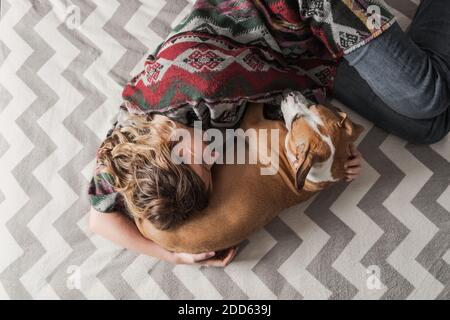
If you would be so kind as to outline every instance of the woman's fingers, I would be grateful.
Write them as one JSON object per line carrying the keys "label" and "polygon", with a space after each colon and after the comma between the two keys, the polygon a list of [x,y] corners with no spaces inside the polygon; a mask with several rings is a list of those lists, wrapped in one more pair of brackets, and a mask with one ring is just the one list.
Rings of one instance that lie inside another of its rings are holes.
{"label": "woman's fingers", "polygon": [[224,267],[228,265],[233,259],[236,256],[237,252],[237,247],[233,247],[229,249],[228,250],[226,256],[222,258],[212,259],[210,259],[206,261],[203,261],[199,264],[206,266],[220,267]]}
{"label": "woman's fingers", "polygon": [[227,249],[225,257],[215,258],[214,257],[217,253],[213,251],[204,253],[195,254],[185,253],[175,253],[176,259],[176,263],[181,264],[191,264],[196,263],[207,266],[224,267],[230,263],[237,254],[237,246]]}
{"label": "woman's fingers", "polygon": [[355,179],[361,174],[362,170],[362,158],[361,154],[354,145],[355,144],[350,144],[349,147],[348,151],[349,155],[349,159],[345,162],[344,166],[346,178],[347,183],[348,182],[352,181]]}
{"label": "woman's fingers", "polygon": [[199,262],[208,259],[212,258],[215,254],[215,252],[214,251],[210,252],[197,254],[192,254],[192,255],[194,262]]}
{"label": "woman's fingers", "polygon": [[362,171],[362,167],[360,166],[355,166],[353,167],[347,168],[345,172],[347,176],[350,175],[357,175]]}
{"label": "woman's fingers", "polygon": [[213,259],[203,262],[199,263],[202,265],[210,267],[224,267],[223,260],[217,259]]}
{"label": "woman's fingers", "polygon": [[224,262],[224,266],[228,265],[234,258],[236,256],[237,252],[237,247],[233,247],[230,251],[228,255],[225,257]]}
{"label": "woman's fingers", "polygon": [[345,163],[345,168],[356,166],[360,165],[361,163],[361,159],[359,158],[352,158],[348,160]]}

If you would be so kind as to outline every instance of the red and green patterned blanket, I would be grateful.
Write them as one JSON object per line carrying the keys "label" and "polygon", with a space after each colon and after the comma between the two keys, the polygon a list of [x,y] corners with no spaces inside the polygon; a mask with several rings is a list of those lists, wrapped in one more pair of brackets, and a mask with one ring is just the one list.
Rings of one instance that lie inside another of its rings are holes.
{"label": "red and green patterned blanket", "polygon": [[276,100],[285,89],[301,91],[308,98],[314,100],[317,94],[325,95],[330,92],[338,60],[345,54],[361,46],[375,37],[392,24],[395,18],[389,11],[383,1],[373,0],[198,0],[190,14],[177,26],[169,37],[146,59],[144,69],[127,84],[123,91],[124,107],[132,113],[163,113],[176,120],[189,124],[196,120],[202,120],[205,126],[232,126],[238,121],[246,101],[267,102]]}

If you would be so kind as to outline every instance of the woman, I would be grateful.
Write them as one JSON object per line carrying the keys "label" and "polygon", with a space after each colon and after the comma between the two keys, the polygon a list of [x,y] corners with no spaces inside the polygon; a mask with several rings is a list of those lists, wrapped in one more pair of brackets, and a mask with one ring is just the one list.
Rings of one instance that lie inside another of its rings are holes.
{"label": "woman", "polygon": [[[96,233],[123,247],[170,262],[180,264],[198,263],[209,266],[226,266],[236,255],[236,247],[220,253],[220,258],[213,258],[216,252],[194,254],[169,252],[143,236],[133,220],[149,220],[157,229],[168,230],[189,218],[195,211],[205,209],[214,191],[210,160],[218,157],[204,142],[199,149],[192,146],[196,144],[194,130],[163,116],[157,115],[152,118],[139,116],[132,116],[122,120],[104,141],[97,154],[97,167],[90,191],[93,207],[90,213],[90,229]],[[345,164],[345,174],[347,181],[352,181],[361,173],[361,154],[351,145],[348,154],[349,159]],[[238,193],[244,192],[245,187],[257,186],[271,190],[270,179],[262,180],[263,176],[256,174],[252,178],[258,183],[235,183],[244,187]],[[181,164],[174,164],[172,153],[175,145],[186,152],[188,162]],[[193,132],[176,144],[171,138],[176,135],[178,129],[188,130]],[[259,106],[249,106],[247,113],[258,114]],[[229,197],[218,194],[216,199],[232,201]],[[243,171],[254,170],[249,162]],[[248,209],[246,205],[242,205],[239,210]],[[262,142],[258,141],[255,145],[260,146]],[[231,205],[225,201],[224,206]]]}
{"label": "woman", "polygon": [[[273,101],[286,88],[300,90],[314,105],[333,85],[338,98],[385,129],[414,142],[431,143],[443,138],[450,129],[449,103],[450,25],[450,6],[446,0],[425,0],[421,5],[408,35],[402,32],[382,2],[369,0],[353,1],[337,1],[330,7],[328,1],[210,1],[198,1],[193,12],[175,31],[173,35],[146,62],[145,70],[131,81],[124,90],[125,107],[129,112],[163,114],[173,120],[153,116],[149,118],[150,127],[137,119],[138,126],[124,134],[113,133],[100,150],[97,172],[92,182],[90,191],[93,207],[90,220],[92,230],[127,248],[176,263],[196,263],[224,266],[234,257],[236,250],[231,248],[224,259],[211,259],[213,252],[196,255],[170,253],[142,237],[134,225],[123,213],[128,207],[136,214],[152,219],[163,228],[182,221],[207,204],[207,193],[211,186],[211,177],[208,165],[173,167],[167,157],[172,146],[164,136],[180,126],[191,125],[193,120],[200,120],[207,126],[233,126],[240,118],[246,101]],[[347,166],[348,179],[354,179],[360,172],[361,159],[357,150],[352,150]],[[143,189],[134,182],[145,177],[148,188]],[[342,63],[337,70],[336,82],[333,75],[342,57],[354,67]],[[367,10],[375,5],[379,11],[373,16]],[[158,133],[149,135],[154,125],[161,138],[154,138]],[[137,167],[142,167],[141,178],[135,176]],[[112,164],[111,157],[117,157],[117,163]],[[103,216],[99,211],[112,213]],[[147,170],[154,173],[145,176]]]}

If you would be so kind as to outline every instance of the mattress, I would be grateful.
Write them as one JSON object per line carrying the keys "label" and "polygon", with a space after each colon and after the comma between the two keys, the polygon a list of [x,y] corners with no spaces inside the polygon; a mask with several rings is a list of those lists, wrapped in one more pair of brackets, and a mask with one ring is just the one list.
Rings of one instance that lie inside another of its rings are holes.
{"label": "mattress", "polygon": [[[27,0],[0,0],[0,299],[450,299],[450,138],[430,146],[413,145],[385,132],[338,103],[341,107],[367,129],[357,142],[364,157],[364,172],[360,179],[350,184],[343,183],[323,192],[308,202],[289,209],[243,243],[234,262],[225,268],[207,268],[198,266],[174,265],[125,250],[92,233],[88,227],[88,210],[87,185],[93,170],[95,152],[110,126],[121,99],[121,89],[128,80],[139,71],[147,53],[153,50],[189,10],[192,4],[185,0]],[[418,0],[389,0],[403,28],[409,25],[417,6]]]}

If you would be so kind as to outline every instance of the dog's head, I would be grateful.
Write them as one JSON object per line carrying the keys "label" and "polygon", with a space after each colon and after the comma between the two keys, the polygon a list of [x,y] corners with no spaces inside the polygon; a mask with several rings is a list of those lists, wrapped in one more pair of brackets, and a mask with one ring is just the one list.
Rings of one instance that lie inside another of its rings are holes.
{"label": "dog's head", "polygon": [[345,177],[344,165],[349,157],[348,149],[351,143],[355,142],[364,129],[359,125],[352,122],[347,115],[334,107],[326,107],[322,105],[308,105],[302,95],[296,92],[285,93],[281,106],[289,133],[286,139],[286,151],[296,173],[296,183],[298,189],[302,189],[306,181],[316,189],[322,189],[340,180]]}

